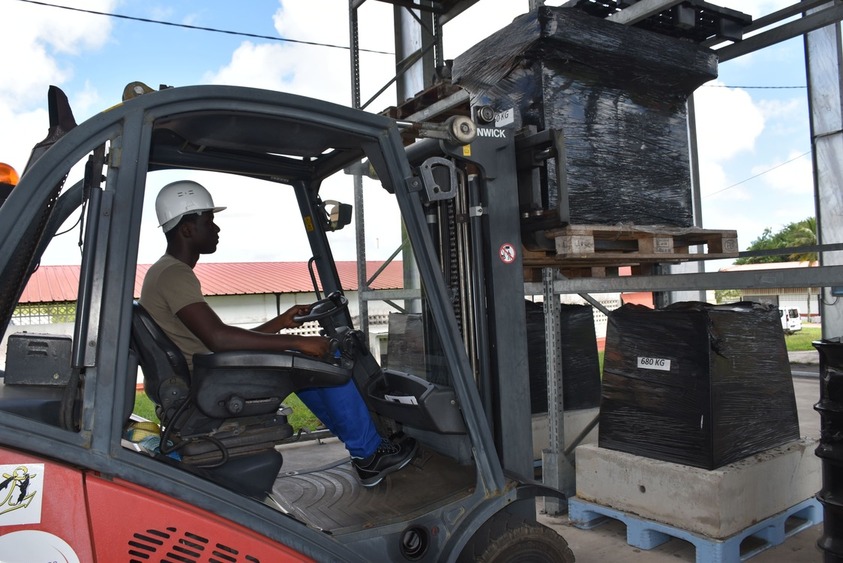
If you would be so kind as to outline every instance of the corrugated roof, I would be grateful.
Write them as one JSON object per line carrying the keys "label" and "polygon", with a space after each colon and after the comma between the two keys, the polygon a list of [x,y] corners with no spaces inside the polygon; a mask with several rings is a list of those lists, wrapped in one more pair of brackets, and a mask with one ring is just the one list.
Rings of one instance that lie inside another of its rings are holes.
{"label": "corrugated roof", "polygon": [[[206,263],[199,262],[194,269],[207,296],[268,294],[310,292],[313,288],[306,262],[274,262]],[[79,266],[40,266],[32,276],[20,299],[20,303],[35,303],[76,301],[79,281]],[[403,262],[395,261],[386,266],[372,286],[373,289],[391,289],[403,287]],[[357,291],[357,263],[353,261],[341,261],[336,263],[343,291]],[[134,296],[139,297],[144,277],[150,265],[145,264],[137,266],[135,283]],[[384,261],[368,261],[367,270],[369,277],[383,265]]]}

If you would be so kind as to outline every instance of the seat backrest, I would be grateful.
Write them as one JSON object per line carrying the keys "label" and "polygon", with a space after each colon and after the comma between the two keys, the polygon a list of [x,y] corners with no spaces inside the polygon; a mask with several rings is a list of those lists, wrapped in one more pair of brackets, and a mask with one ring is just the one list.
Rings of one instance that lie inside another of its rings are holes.
{"label": "seat backrest", "polygon": [[144,374],[144,388],[147,395],[165,412],[184,400],[189,396],[190,373],[187,363],[181,351],[158,325],[141,304],[135,301],[133,305],[131,346],[138,358],[138,362]]}
{"label": "seat backrest", "polygon": [[[159,407],[158,414],[165,429],[161,439],[168,442],[172,439],[181,458],[183,467],[200,467],[203,475],[241,493],[259,498],[270,491],[284,459],[274,448],[276,444],[292,435],[293,430],[284,417],[275,416],[275,409],[264,418],[277,423],[269,427],[260,421],[255,425],[244,424],[226,431],[216,432],[223,419],[212,421],[197,411],[191,400],[191,374],[183,354],[143,307],[137,302],[133,302],[131,349],[144,373],[144,386],[147,394]],[[198,432],[183,434],[186,428]]]}

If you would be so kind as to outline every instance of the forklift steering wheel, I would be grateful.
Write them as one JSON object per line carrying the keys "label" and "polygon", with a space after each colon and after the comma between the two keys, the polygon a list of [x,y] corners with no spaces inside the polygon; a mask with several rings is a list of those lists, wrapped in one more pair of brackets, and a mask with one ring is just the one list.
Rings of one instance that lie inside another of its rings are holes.
{"label": "forklift steering wheel", "polygon": [[303,315],[297,315],[293,317],[294,321],[301,324],[312,321],[317,321],[333,315],[343,309],[347,309],[348,301],[346,297],[338,291],[334,291],[325,298],[314,302],[311,306],[310,313]]}

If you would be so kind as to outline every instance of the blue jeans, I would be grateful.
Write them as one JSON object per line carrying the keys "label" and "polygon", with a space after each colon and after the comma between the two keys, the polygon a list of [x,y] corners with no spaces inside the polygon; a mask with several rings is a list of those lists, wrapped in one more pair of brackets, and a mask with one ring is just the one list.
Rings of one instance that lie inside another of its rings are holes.
{"label": "blue jeans", "polygon": [[302,401],[327,428],[345,444],[346,448],[353,457],[365,458],[374,453],[381,441],[381,437],[376,430],[368,409],[352,380],[340,386],[313,388],[297,391],[296,394]]}

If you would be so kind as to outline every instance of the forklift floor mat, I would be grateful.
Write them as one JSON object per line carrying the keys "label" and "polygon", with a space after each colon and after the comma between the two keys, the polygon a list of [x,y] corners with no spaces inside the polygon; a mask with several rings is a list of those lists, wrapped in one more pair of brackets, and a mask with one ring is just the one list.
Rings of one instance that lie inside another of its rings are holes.
{"label": "forklift floor mat", "polygon": [[423,514],[444,503],[473,489],[476,483],[476,468],[472,465],[459,465],[450,458],[422,449],[414,460],[405,468],[388,476],[377,487],[367,488],[361,486],[349,459],[317,469],[285,472],[283,468],[273,487],[272,498],[286,511],[313,527],[337,534],[387,523],[391,520],[404,521],[412,517],[414,513]]}

